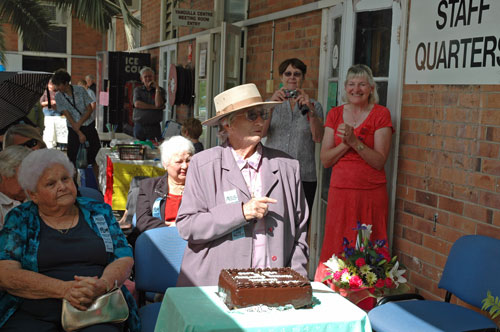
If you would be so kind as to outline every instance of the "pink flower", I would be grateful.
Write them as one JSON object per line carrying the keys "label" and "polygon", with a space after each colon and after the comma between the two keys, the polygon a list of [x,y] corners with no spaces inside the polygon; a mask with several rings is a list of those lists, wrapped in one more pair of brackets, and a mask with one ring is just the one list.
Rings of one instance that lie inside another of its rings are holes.
{"label": "pink flower", "polygon": [[355,275],[349,279],[349,287],[353,289],[362,287],[363,283],[362,279],[359,276]]}
{"label": "pink flower", "polygon": [[375,285],[376,288],[381,288],[385,286],[385,284],[384,280],[380,278],[381,279],[378,279]]}
{"label": "pink flower", "polygon": [[363,258],[358,258],[355,262],[356,266],[360,267],[366,264],[365,259]]}
{"label": "pink flower", "polygon": [[392,279],[388,278],[387,279],[386,277],[385,282],[386,287],[390,288],[394,285]]}
{"label": "pink flower", "polygon": [[333,279],[336,281],[340,281],[342,274],[342,272],[340,271],[336,271],[333,275]]}

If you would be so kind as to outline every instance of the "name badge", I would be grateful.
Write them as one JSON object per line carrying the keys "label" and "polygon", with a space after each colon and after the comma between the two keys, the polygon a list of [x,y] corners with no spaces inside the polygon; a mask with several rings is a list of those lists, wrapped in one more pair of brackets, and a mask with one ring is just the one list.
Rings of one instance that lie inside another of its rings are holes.
{"label": "name badge", "polygon": [[232,238],[233,240],[237,240],[245,237],[245,231],[243,226],[237,229],[232,232]]}
{"label": "name badge", "polygon": [[153,204],[152,211],[152,216],[159,219],[163,219],[161,217],[161,211],[160,206],[161,202],[163,199],[162,197],[158,197]]}
{"label": "name badge", "polygon": [[237,203],[239,201],[238,198],[237,193],[235,189],[227,191],[224,192],[225,202],[227,204]]}
{"label": "name badge", "polygon": [[94,221],[96,224],[103,240],[104,244],[105,244],[106,252],[111,253],[113,253],[114,249],[112,240],[107,223],[103,215],[97,215],[93,217]]}

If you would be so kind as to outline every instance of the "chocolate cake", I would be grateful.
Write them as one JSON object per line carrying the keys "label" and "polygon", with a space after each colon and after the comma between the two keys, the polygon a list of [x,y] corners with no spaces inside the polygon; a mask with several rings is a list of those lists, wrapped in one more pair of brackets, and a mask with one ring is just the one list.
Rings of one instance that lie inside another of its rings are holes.
{"label": "chocolate cake", "polygon": [[292,269],[288,267],[286,268],[244,269],[225,269],[220,272],[218,287],[219,294],[230,309],[239,308],[262,304],[272,307],[284,306],[290,304],[297,308],[312,304],[312,290],[310,282],[304,277]]}

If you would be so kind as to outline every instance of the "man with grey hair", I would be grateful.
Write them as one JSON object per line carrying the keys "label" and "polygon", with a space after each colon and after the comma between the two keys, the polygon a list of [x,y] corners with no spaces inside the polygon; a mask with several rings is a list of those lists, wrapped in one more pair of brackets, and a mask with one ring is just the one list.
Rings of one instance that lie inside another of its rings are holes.
{"label": "man with grey hair", "polygon": [[140,75],[143,86],[136,87],[134,90],[133,97],[134,108],[133,112],[134,130],[134,137],[140,140],[144,140],[148,139],[153,140],[159,140],[161,137],[161,122],[163,118],[163,110],[165,106],[165,90],[157,85],[155,81],[155,73],[150,67],[145,67],[140,70]]}
{"label": "man with grey hair", "polygon": [[94,93],[95,96],[96,92],[96,85],[95,80],[93,75],[89,74],[87,76],[86,74],[85,80],[87,84],[87,88],[92,90]]}
{"label": "man with grey hair", "polygon": [[26,199],[26,195],[24,191],[20,186],[17,179],[17,175],[18,169],[22,161],[31,151],[29,148],[19,145],[12,145],[0,152],[0,229],[3,229],[4,219],[7,213],[13,208],[21,203]]}

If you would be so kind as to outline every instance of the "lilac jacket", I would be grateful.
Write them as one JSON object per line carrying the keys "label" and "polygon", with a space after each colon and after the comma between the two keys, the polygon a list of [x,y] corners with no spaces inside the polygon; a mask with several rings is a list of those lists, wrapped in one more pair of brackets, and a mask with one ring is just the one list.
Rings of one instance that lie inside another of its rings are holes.
{"label": "lilac jacket", "polygon": [[[245,221],[242,210],[242,204],[250,200],[251,196],[229,147],[219,146],[201,152],[193,156],[188,170],[185,189],[176,222],[180,235],[189,242],[185,251],[177,286],[196,286],[217,285],[220,271],[226,268],[247,268],[251,266],[252,248],[252,232],[255,221]],[[269,211],[265,218],[267,234],[267,254],[272,267],[291,267],[303,275],[307,276],[306,265],[308,261],[307,224],[309,212],[301,183],[299,162],[283,152],[263,146],[261,171],[262,187],[262,195],[276,199],[277,203],[269,205]],[[238,232],[232,233],[243,227],[244,235],[237,236]]]}

